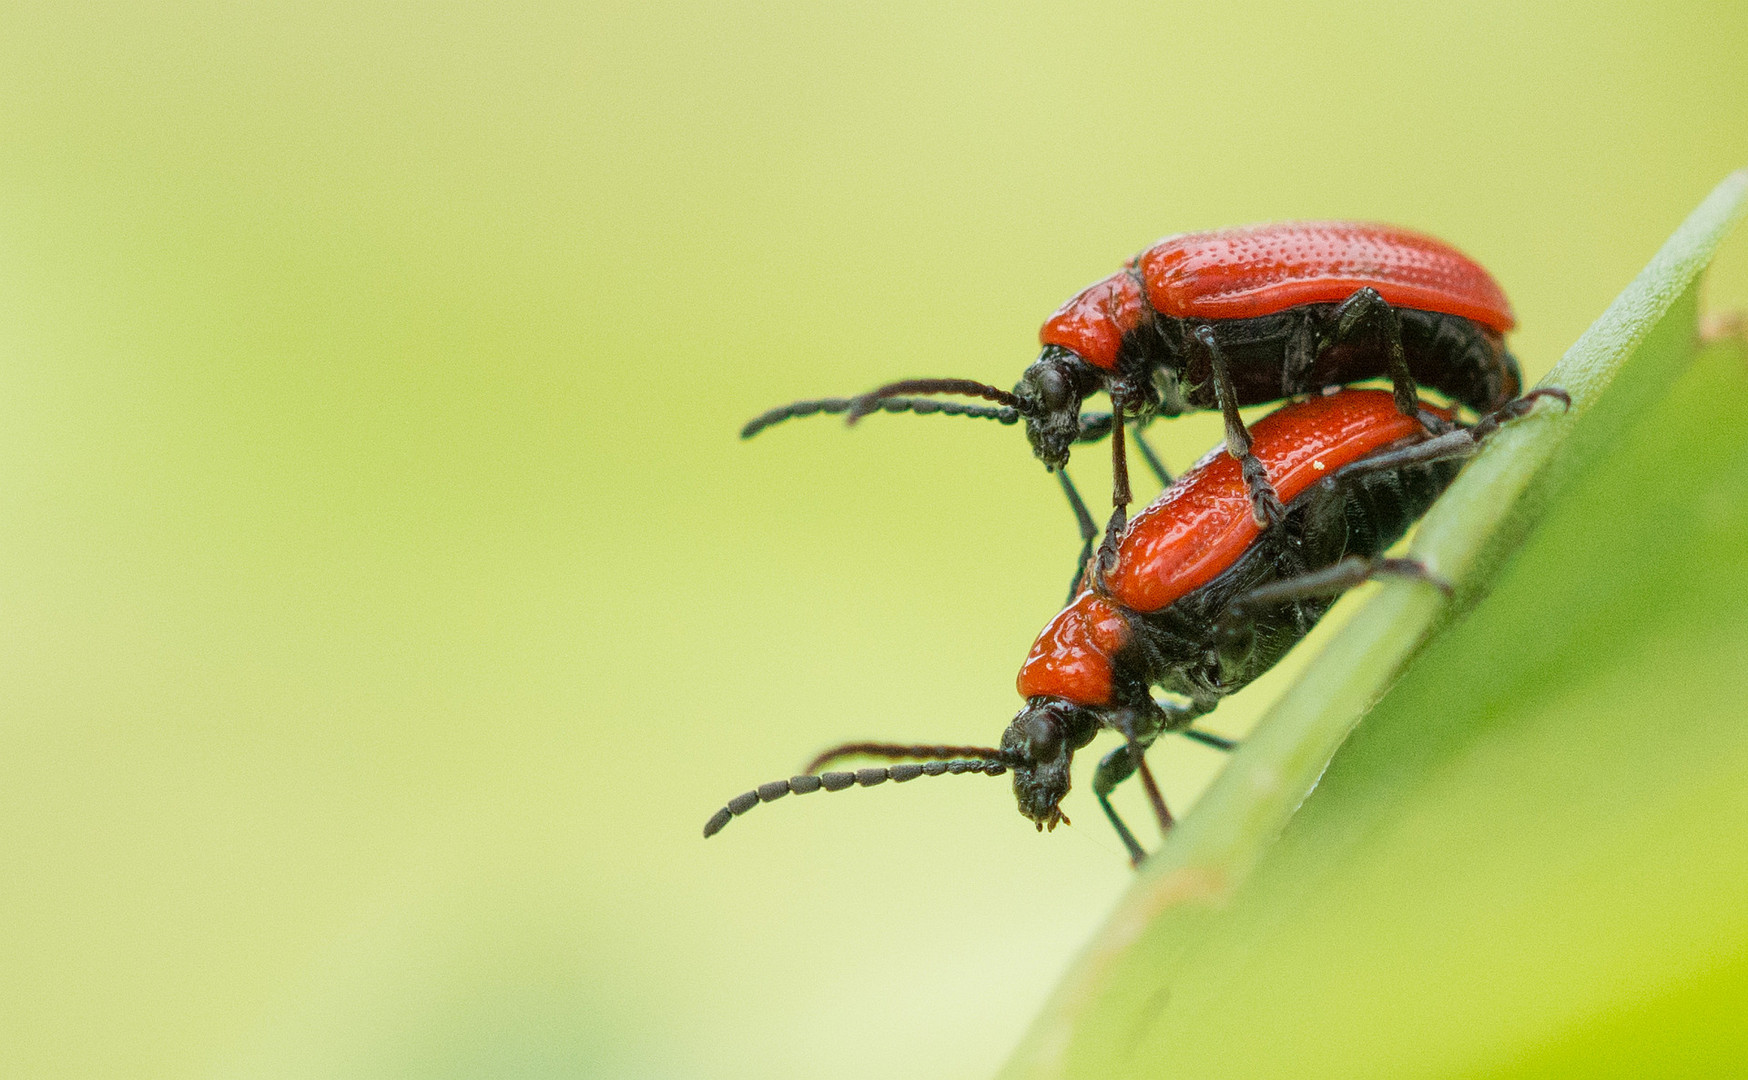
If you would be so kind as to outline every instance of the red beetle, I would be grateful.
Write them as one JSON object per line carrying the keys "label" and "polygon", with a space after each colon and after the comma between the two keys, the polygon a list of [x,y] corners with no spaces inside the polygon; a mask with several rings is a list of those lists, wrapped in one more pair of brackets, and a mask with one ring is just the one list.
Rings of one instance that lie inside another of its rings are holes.
{"label": "red beetle", "polygon": [[1258,522],[1278,521],[1283,506],[1238,414],[1238,408],[1377,377],[1390,377],[1398,409],[1414,414],[1417,384],[1485,414],[1518,396],[1520,370],[1502,340],[1516,322],[1503,292],[1483,268],[1450,246],[1421,234],[1385,225],[1341,222],[1289,222],[1177,235],[1159,241],[1063,305],[1041,329],[1042,351],[1011,392],[970,380],[928,379],[895,382],[858,398],[806,401],[772,410],[745,426],[743,437],[790,416],[847,410],[851,420],[874,410],[920,409],[915,394],[966,394],[998,402],[1003,411],[961,407],[946,411],[1024,420],[1035,454],[1053,471],[1067,464],[1071,444],[1087,437],[1080,403],[1101,390],[1112,400],[1113,514],[1101,563],[1107,565],[1130,498],[1122,422],[1215,408],[1224,412],[1227,450],[1240,462]]}
{"label": "red beetle", "polygon": [[[1267,527],[1256,522],[1242,468],[1233,457],[1216,449],[1160,496],[1126,528],[1103,580],[1089,573],[1078,596],[1041,632],[1019,674],[1017,688],[1027,704],[1008,726],[999,748],[852,743],[826,750],[805,769],[809,775],[836,758],[862,755],[935,761],[778,780],[730,801],[705,827],[707,837],[756,804],[786,795],[954,772],[1013,773],[1018,808],[1041,829],[1061,822],[1073,754],[1107,727],[1126,740],[1102,760],[1092,783],[1101,805],[1136,862],[1143,850],[1108,802],[1113,787],[1138,770],[1163,828],[1172,820],[1143,759],[1144,751],[1164,732],[1176,731],[1220,746],[1224,741],[1192,730],[1189,723],[1267,670],[1315,625],[1341,592],[1382,571],[1427,578],[1417,562],[1379,558],[1450,484],[1461,462],[1502,420],[1526,412],[1536,396],[1566,397],[1559,390],[1540,390],[1509,403],[1471,427],[1428,436],[1417,413],[1404,416],[1386,391],[1345,390],[1285,406],[1255,424],[1252,448],[1271,476],[1287,512]],[[1187,704],[1152,699],[1154,686],[1187,700]],[[1444,425],[1451,413],[1428,406],[1428,415]]]}

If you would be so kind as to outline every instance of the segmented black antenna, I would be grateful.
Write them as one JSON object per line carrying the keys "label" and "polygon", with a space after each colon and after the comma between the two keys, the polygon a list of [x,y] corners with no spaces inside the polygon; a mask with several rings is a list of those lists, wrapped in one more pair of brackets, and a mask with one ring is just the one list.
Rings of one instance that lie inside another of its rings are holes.
{"label": "segmented black antenna", "polygon": [[[919,415],[938,414],[990,419],[1010,426],[1020,419],[1020,413],[1013,408],[981,406],[927,398],[892,397],[881,400],[877,406],[879,411],[894,413],[911,412]],[[821,414],[834,415],[849,412],[857,398],[827,398],[799,401],[774,408],[748,422],[741,430],[741,438],[750,438],[770,426],[791,418]]]}
{"label": "segmented black antenna", "polygon": [[868,768],[852,771],[827,772],[819,775],[802,775],[761,785],[732,799],[706,823],[703,835],[707,838],[719,832],[728,822],[762,802],[770,802],[791,793],[806,794],[819,790],[840,791],[853,786],[870,787],[891,780],[900,784],[921,776],[973,773],[995,776],[1005,773],[1009,767],[1006,761],[983,759],[958,759]]}
{"label": "segmented black antenna", "polygon": [[[888,397],[881,399],[871,410],[895,414],[909,412],[918,415],[934,414],[989,419],[1004,425],[1013,425],[1022,415],[1012,407],[989,407],[928,398]],[[798,401],[771,409],[747,422],[740,431],[740,438],[748,439],[768,428],[789,419],[821,414],[836,415],[849,412],[859,398],[824,398]],[[1079,417],[1080,429],[1076,442],[1088,443],[1102,440],[1110,434],[1112,418],[1109,412],[1086,412]]]}
{"label": "segmented black antenna", "polygon": [[982,398],[1015,410],[1023,416],[1028,410],[1014,393],[994,386],[966,379],[946,378],[942,379],[916,379],[893,382],[853,399],[847,417],[847,422],[853,424],[862,417],[876,410],[882,401],[893,397],[917,394],[952,394]]}
{"label": "segmented black antenna", "polygon": [[919,761],[959,759],[1005,760],[1005,756],[1000,749],[990,747],[949,745],[899,744],[872,742],[849,742],[832,747],[816,755],[801,771],[806,774],[819,773],[826,765],[843,758],[861,756]]}

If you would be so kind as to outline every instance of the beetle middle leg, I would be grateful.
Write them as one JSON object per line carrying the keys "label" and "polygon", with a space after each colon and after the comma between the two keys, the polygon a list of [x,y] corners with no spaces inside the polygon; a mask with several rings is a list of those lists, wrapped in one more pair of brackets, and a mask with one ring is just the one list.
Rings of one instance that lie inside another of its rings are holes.
{"label": "beetle middle leg", "polygon": [[1094,541],[1099,534],[1094,520],[1065,469],[1059,469],[1056,473],[1063,491],[1070,504],[1076,519],[1082,543],[1071,580],[1066,603],[1071,603],[1078,594],[1081,582],[1092,554]]}
{"label": "beetle middle leg", "polygon": [[1386,374],[1392,381],[1395,405],[1404,416],[1415,417],[1420,415],[1416,386],[1408,365],[1402,342],[1400,321],[1395,310],[1377,290],[1368,286],[1358,290],[1336,306],[1331,316],[1333,324],[1319,352],[1346,343],[1369,337],[1382,345],[1385,354]]}
{"label": "beetle middle leg", "polygon": [[1237,394],[1227,363],[1212,328],[1205,324],[1195,328],[1190,335],[1207,353],[1225,426],[1227,452],[1240,463],[1241,471],[1251,498],[1253,514],[1258,525],[1265,528],[1285,518],[1285,508],[1267,476],[1266,469],[1253,453],[1250,435],[1238,413]]}

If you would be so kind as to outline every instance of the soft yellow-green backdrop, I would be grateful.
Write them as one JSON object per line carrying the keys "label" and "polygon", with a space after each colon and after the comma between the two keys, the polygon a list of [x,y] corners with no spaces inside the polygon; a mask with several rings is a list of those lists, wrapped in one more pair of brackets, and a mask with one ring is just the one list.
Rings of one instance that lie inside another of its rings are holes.
{"label": "soft yellow-green backdrop", "polygon": [[[1129,873],[1087,797],[1069,801],[1079,826],[1040,838],[1015,814],[1004,780],[949,779],[767,807],[705,844],[698,828],[721,801],[843,737],[992,741],[1016,706],[1011,676],[1060,596],[1075,545],[1059,496],[1011,429],[943,419],[797,423],[742,446],[734,429],[770,403],[924,373],[1012,381],[1053,306],[1160,233],[1298,215],[1382,218],[1445,236],[1493,268],[1518,306],[1517,350],[1532,377],[1546,369],[1719,176],[1748,162],[1748,7],[1740,3],[1033,5],[89,4],[11,0],[0,13],[0,1074],[43,1077],[872,1076],[977,1076],[993,1070]],[[1154,754],[1171,797],[1186,806],[1217,762],[1208,750],[1173,744]],[[1734,244],[1713,277],[1715,303],[1748,304],[1748,245]],[[1200,417],[1158,439],[1180,467],[1218,436]],[[1214,726],[1239,733],[1282,682],[1273,676],[1224,710]]]}

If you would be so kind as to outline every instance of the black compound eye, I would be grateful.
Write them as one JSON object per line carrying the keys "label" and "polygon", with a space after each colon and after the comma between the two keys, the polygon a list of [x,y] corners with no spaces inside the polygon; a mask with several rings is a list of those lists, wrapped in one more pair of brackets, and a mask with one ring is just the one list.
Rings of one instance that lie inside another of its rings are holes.
{"label": "black compound eye", "polygon": [[1056,756],[1061,742],[1061,730],[1054,718],[1046,715],[1039,715],[1028,718],[1025,724],[1026,745],[1033,761],[1042,761]]}
{"label": "black compound eye", "polygon": [[1039,375],[1038,386],[1042,405],[1047,412],[1054,413],[1068,408],[1071,402],[1071,394],[1066,382],[1060,372],[1047,368]]}

